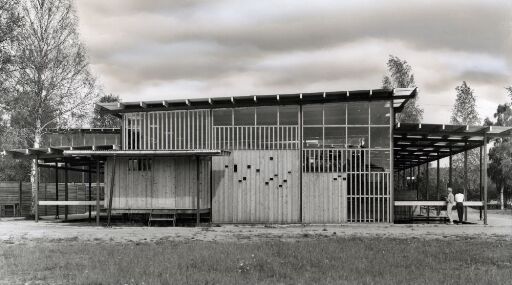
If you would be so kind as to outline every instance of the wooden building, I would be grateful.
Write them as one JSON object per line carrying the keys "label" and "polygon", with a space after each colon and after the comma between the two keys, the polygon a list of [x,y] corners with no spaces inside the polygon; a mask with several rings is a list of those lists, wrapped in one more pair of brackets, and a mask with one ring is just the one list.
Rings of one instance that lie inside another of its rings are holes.
{"label": "wooden building", "polygon": [[[87,165],[89,174],[96,174],[98,184],[105,182],[105,200],[87,201],[80,204],[99,207],[101,203],[111,213],[151,213],[156,210],[196,214],[198,223],[204,216],[214,223],[314,223],[329,224],[350,222],[361,223],[390,223],[394,221],[394,208],[413,205],[405,201],[395,201],[394,195],[401,187],[405,171],[477,147],[484,148],[490,137],[508,133],[511,129],[461,126],[409,124],[395,125],[395,114],[401,111],[407,101],[416,95],[416,88],[367,90],[227,97],[112,103],[99,103],[103,111],[121,118],[119,144],[45,148],[9,151],[12,156],[38,158],[42,164],[54,163],[69,169],[74,165]],[[429,204],[435,201],[414,201],[418,203]],[[486,206],[482,198],[478,206]]]}

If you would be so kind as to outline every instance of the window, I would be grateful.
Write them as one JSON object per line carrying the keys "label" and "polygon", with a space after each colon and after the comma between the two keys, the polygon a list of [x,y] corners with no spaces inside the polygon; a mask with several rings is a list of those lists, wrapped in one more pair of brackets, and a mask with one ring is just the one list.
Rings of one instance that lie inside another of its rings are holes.
{"label": "window", "polygon": [[321,148],[323,145],[323,132],[322,127],[304,127],[303,130],[304,148]]}
{"label": "window", "polygon": [[390,128],[388,127],[370,127],[370,147],[373,148],[389,148],[390,144]]}
{"label": "window", "polygon": [[329,104],[324,104],[324,124],[327,125],[345,125],[346,123],[346,104],[344,103],[333,103]]}
{"label": "window", "polygon": [[233,124],[232,119],[232,109],[214,109],[213,112],[213,125],[216,126],[230,126]]}
{"label": "window", "polygon": [[346,144],[346,128],[344,127],[324,127],[324,146],[327,148],[344,148]]}
{"label": "window", "polygon": [[351,148],[368,148],[368,127],[347,127],[347,135],[348,147]]}
{"label": "window", "polygon": [[348,108],[347,109],[347,120],[348,120],[347,124],[350,125],[368,125],[369,121],[369,104],[367,103],[355,102],[351,102]]}
{"label": "window", "polygon": [[390,121],[390,102],[386,101],[380,101],[378,102],[371,102],[370,105],[370,123],[373,125],[388,125]]}
{"label": "window", "polygon": [[128,159],[128,171],[151,171],[152,167],[152,159]]}
{"label": "window", "polygon": [[390,167],[390,154],[389,150],[379,150],[373,151],[373,149],[370,153],[370,157],[371,163],[370,162],[371,171],[376,172],[380,172],[389,171]]}
{"label": "window", "polygon": [[298,125],[298,121],[299,107],[297,106],[280,106],[279,109],[279,125]]}
{"label": "window", "polygon": [[319,104],[315,105],[307,105],[303,106],[303,125],[322,125],[323,123],[323,105]]}
{"label": "window", "polygon": [[234,111],[234,125],[241,126],[251,126],[255,125],[255,108],[251,107],[249,108],[235,108]]}
{"label": "window", "polygon": [[277,125],[278,117],[278,107],[276,106],[263,106],[265,107],[260,107],[256,108],[256,125]]}

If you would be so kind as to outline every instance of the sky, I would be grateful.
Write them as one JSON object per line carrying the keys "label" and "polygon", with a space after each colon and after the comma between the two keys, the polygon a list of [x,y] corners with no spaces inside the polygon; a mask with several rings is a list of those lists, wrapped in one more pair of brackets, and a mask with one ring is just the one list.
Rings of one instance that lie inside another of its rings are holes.
{"label": "sky", "polygon": [[215,1],[121,0],[89,0],[75,2],[78,15],[80,36],[87,48],[92,68],[105,92],[117,95],[124,101],[130,101],[265,94],[276,94],[381,88],[383,76],[387,73],[386,61],[391,54],[407,61],[411,65],[419,91],[419,103],[425,110],[423,123],[449,123],[451,111],[456,95],[455,87],[466,81],[474,89],[481,118],[492,116],[498,104],[511,101],[504,88],[512,85],[512,0],[455,1],[438,0],[420,1],[300,1],[296,0],[250,1],[219,0]]}

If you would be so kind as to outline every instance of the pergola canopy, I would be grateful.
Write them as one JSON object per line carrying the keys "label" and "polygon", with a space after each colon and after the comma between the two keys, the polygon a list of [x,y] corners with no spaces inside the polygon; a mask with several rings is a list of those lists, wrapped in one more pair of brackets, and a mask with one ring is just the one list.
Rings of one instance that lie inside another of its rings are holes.
{"label": "pergola canopy", "polygon": [[393,100],[393,106],[396,112],[401,111],[408,100],[415,97],[417,93],[417,88],[396,88],[392,89],[376,89],[362,90],[320,92],[285,94],[259,95],[201,98],[179,99],[154,101],[123,102],[107,103],[97,103],[103,112],[113,114],[118,116],[122,113],[160,111],[174,110],[205,109],[240,107],[262,106],[275,105],[285,105],[315,103],[345,102],[356,101],[389,100]]}
{"label": "pergola canopy", "polygon": [[512,127],[483,126],[432,124],[398,123],[394,129],[393,141],[394,153],[394,169],[404,169],[414,167],[420,165],[472,149],[482,146],[488,138],[501,137],[512,134]]}

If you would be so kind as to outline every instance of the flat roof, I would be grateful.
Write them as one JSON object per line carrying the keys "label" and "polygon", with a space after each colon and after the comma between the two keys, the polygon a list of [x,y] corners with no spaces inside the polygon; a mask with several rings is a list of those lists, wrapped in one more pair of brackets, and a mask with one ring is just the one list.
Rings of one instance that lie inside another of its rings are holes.
{"label": "flat roof", "polygon": [[392,89],[373,89],[363,90],[341,91],[318,92],[285,94],[259,95],[221,97],[199,98],[179,99],[152,101],[122,102],[106,103],[97,103],[103,113],[110,113],[118,116],[122,113],[143,112],[177,110],[209,109],[222,108],[261,106],[282,105],[291,105],[295,104],[341,102],[383,100],[393,100],[393,106],[397,112],[401,111],[408,100],[415,97],[417,93],[417,88],[396,88]]}
{"label": "flat roof", "polygon": [[45,163],[67,163],[72,166],[83,165],[87,165],[90,161],[103,160],[106,158],[115,156],[120,157],[177,157],[200,156],[206,157],[227,155],[231,152],[225,150],[213,149],[177,150],[120,150],[120,146],[116,145],[93,145],[85,146],[71,147],[67,146],[59,147],[33,148],[7,150],[0,154],[4,155],[8,155],[18,159],[33,159],[37,158]]}
{"label": "flat roof", "polygon": [[512,134],[512,127],[456,125],[435,124],[397,123],[394,128],[393,142],[394,154],[394,169],[403,169],[410,168],[476,148],[484,145],[484,138],[493,138],[506,136]]}

